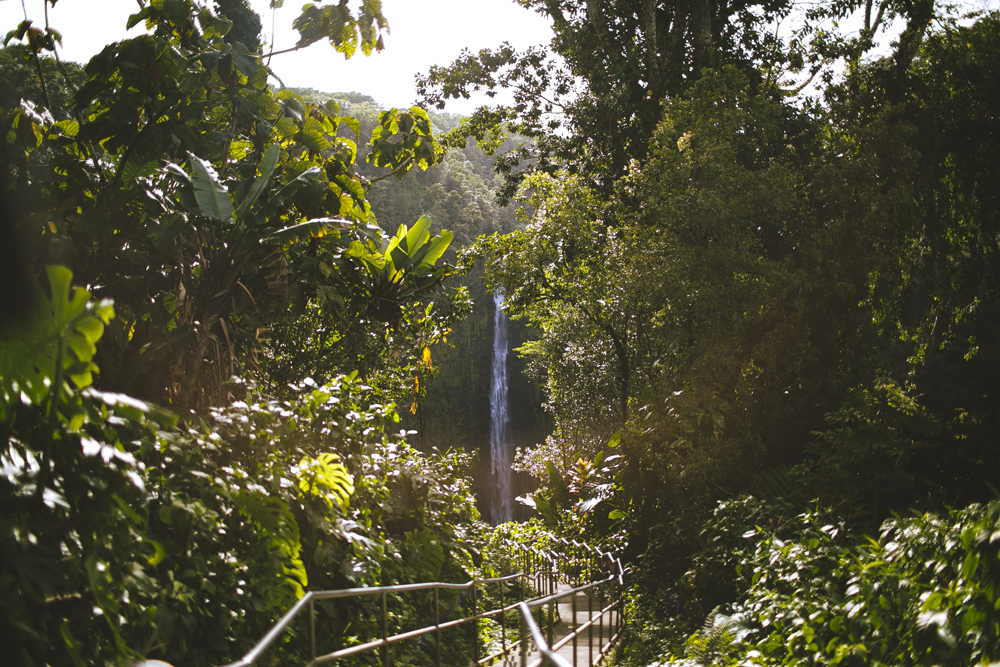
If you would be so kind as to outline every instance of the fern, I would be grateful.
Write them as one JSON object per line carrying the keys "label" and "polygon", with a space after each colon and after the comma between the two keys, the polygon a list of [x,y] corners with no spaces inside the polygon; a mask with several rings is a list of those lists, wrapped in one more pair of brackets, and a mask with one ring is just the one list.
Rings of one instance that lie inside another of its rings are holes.
{"label": "fern", "polygon": [[685,650],[685,657],[693,660],[699,665],[726,665],[732,662],[726,650],[737,640],[740,633],[735,631],[744,627],[744,619],[738,615],[727,616],[720,613],[717,607],[709,613],[701,630],[692,635],[687,642]]}

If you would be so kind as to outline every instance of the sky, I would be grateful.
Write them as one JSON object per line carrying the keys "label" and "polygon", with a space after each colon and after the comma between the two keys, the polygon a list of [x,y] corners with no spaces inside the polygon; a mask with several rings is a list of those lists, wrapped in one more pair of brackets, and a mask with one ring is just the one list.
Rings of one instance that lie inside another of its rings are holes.
{"label": "sky", "polygon": [[[435,65],[448,65],[466,48],[474,51],[497,47],[506,40],[517,48],[548,44],[553,34],[549,20],[516,4],[515,0],[382,0],[384,13],[390,24],[390,34],[385,37],[386,50],[368,57],[360,53],[348,61],[325,41],[294,53],[275,56],[270,66],[286,86],[316,89],[322,92],[358,92],[373,96],[382,107],[407,107],[416,102],[414,77]],[[111,42],[142,33],[141,25],[126,33],[125,26],[129,15],[139,10],[138,0],[60,0],[49,11],[49,24],[64,34],[60,55],[69,61],[84,62]],[[252,7],[261,15],[266,42],[271,43],[272,15],[275,47],[277,51],[294,46],[298,36],[291,25],[300,12],[304,0],[285,0],[283,8],[271,11],[268,0],[249,0]],[[43,0],[0,0],[0,36],[17,26],[26,13],[38,26],[44,25]],[[500,95],[494,101],[482,95],[468,100],[450,100],[444,111],[468,115],[481,104],[509,101]],[[1000,0],[959,0],[963,9],[997,9]],[[875,53],[888,52],[889,45],[903,27],[899,24],[880,37],[881,46]],[[844,26],[859,22],[860,13]],[[359,0],[351,0],[352,8]]]}
{"label": "sky", "polygon": [[[464,47],[476,52],[483,48],[495,48],[506,40],[518,48],[547,44],[553,35],[548,20],[519,6],[512,0],[383,0],[383,12],[390,24],[390,33],[385,38],[385,50],[367,57],[360,53],[348,61],[325,41],[298,52],[276,56],[272,60],[271,67],[287,86],[312,88],[324,92],[359,92],[373,96],[383,107],[405,107],[416,102],[414,75],[427,72],[431,65],[447,65],[460,55]],[[69,61],[85,62],[109,43],[143,33],[141,25],[126,33],[125,28],[128,17],[140,9],[136,0],[58,0],[55,7],[49,9],[49,24],[64,35],[60,56]],[[38,0],[0,0],[0,36],[15,28],[24,18],[25,11],[36,26],[44,26],[43,2]],[[274,11],[274,46],[279,50],[293,46],[299,36],[290,26],[301,10],[303,0],[285,0],[284,7]],[[250,0],[250,5],[262,16],[266,41],[271,42],[272,11],[267,0]],[[467,114],[486,101],[485,96],[478,99],[450,101],[444,111]]]}

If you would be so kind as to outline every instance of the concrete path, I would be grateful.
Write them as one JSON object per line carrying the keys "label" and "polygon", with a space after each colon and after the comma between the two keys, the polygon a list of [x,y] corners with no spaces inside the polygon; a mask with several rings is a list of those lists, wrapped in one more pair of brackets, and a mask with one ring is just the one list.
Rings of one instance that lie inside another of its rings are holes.
{"label": "concrete path", "polygon": [[[601,603],[596,592],[589,601],[586,593],[579,593],[575,595],[576,609],[574,624],[573,597],[566,597],[559,601],[556,612],[552,646],[558,647],[557,653],[575,667],[590,667],[599,663],[601,659],[602,646],[607,652],[614,628],[610,625],[619,623],[617,611],[605,613],[602,618],[600,614]],[[494,663],[503,667],[520,667],[521,663],[520,651],[514,650],[500,662]],[[533,642],[529,641],[530,649],[526,657],[526,662],[529,667],[540,664],[541,655],[536,649]],[[548,642],[548,607],[543,617],[544,623],[538,624]],[[575,645],[571,636],[575,628],[584,627],[591,618],[594,622],[577,634]],[[558,591],[571,590],[571,586],[560,583]],[[602,602],[606,608],[610,602],[606,599]]]}

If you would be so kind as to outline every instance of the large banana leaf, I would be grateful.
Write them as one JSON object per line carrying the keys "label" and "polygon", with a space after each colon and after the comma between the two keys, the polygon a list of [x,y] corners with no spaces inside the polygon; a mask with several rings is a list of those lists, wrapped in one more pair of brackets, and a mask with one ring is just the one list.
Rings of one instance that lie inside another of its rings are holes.
{"label": "large banana leaf", "polygon": [[351,228],[352,224],[349,220],[338,218],[318,218],[280,229],[264,237],[264,241],[275,243],[283,243],[296,241],[309,238],[318,238],[332,234],[340,235],[340,232]]}
{"label": "large banana leaf", "polygon": [[406,252],[411,254],[415,250],[425,243],[430,237],[430,231],[431,221],[429,217],[425,215],[420,217],[409,231],[404,230],[405,236],[403,240],[400,244]]}
{"label": "large banana leaf", "polygon": [[190,163],[193,172],[191,180],[194,198],[197,203],[198,212],[207,217],[220,221],[224,221],[232,217],[235,210],[228,192],[224,186],[217,180],[211,170],[210,165],[193,155],[189,154]]}
{"label": "large banana leaf", "polygon": [[241,202],[236,212],[236,221],[238,225],[243,222],[256,201],[268,183],[276,168],[280,155],[280,149],[278,144],[272,144],[266,152],[261,162],[260,169],[260,175],[254,183],[246,198]]}

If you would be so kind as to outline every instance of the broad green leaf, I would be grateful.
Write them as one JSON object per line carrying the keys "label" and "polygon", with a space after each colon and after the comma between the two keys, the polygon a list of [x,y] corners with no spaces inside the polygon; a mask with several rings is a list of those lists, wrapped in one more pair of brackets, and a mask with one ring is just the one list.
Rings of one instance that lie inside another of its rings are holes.
{"label": "broad green leaf", "polygon": [[190,162],[193,173],[192,178],[193,192],[200,214],[218,221],[224,221],[230,218],[234,212],[234,208],[228,192],[212,173],[209,164],[189,153]]}
{"label": "broad green leaf", "polygon": [[57,127],[65,134],[70,137],[75,137],[79,131],[79,123],[74,120],[63,120],[55,123],[54,127]]}
{"label": "broad green leaf", "polygon": [[281,139],[287,139],[294,136],[298,130],[297,126],[294,119],[288,116],[282,116],[275,125],[275,130]]}
{"label": "broad green leaf", "polygon": [[52,297],[51,298],[51,304],[52,314],[57,326],[65,323],[67,306],[69,301],[69,292],[72,279],[72,273],[68,268],[61,266],[52,265],[45,267],[49,280]]}
{"label": "broad green leaf", "polygon": [[304,128],[294,136],[294,140],[308,148],[311,153],[318,154],[330,148],[329,141],[321,130]]}
{"label": "broad green leaf", "polygon": [[278,163],[280,155],[280,147],[276,144],[272,144],[268,148],[264,155],[259,168],[260,175],[254,183],[249,192],[236,211],[236,220],[237,224],[243,223],[248,213],[270,180]]}
{"label": "broad green leaf", "polygon": [[405,242],[401,244],[408,254],[412,255],[416,249],[420,247],[429,238],[430,234],[429,230],[432,222],[428,216],[424,215],[419,218],[410,230],[406,233]]}
{"label": "broad green leaf", "polygon": [[351,225],[349,220],[334,218],[318,218],[277,230],[263,239],[270,242],[286,243],[307,238],[320,238],[332,233],[338,234],[343,230],[349,229]]}
{"label": "broad green leaf", "polygon": [[392,248],[388,255],[391,259],[393,268],[393,274],[389,277],[394,281],[402,275],[403,270],[407,268],[409,263],[409,257],[400,245]]}
{"label": "broad green leaf", "polygon": [[442,230],[439,236],[432,239],[426,247],[428,247],[427,254],[422,257],[422,263],[431,266],[435,265],[438,260],[442,257],[451,243],[454,237],[453,233],[448,230]]}
{"label": "broad green leaf", "polygon": [[356,135],[357,141],[361,142],[361,130],[360,121],[356,118],[348,116],[344,117],[340,117],[339,120],[348,126]]}

